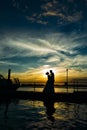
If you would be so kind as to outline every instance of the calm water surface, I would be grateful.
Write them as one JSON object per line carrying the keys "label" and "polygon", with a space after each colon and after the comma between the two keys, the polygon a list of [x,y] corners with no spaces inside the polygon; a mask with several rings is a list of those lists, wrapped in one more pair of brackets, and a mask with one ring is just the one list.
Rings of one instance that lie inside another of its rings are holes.
{"label": "calm water surface", "polygon": [[[35,86],[36,87],[21,87],[17,90],[20,91],[20,90],[23,91],[29,91],[42,92],[44,88],[44,86],[40,88]],[[65,87],[65,88],[61,86],[62,87],[57,87],[53,88],[55,89],[55,92],[67,92],[67,87]],[[84,87],[80,87],[78,90],[79,91],[86,91],[87,93],[87,87],[83,88]],[[72,93],[74,91],[74,88],[73,87],[69,87],[68,90],[68,92]],[[75,91],[77,91],[77,90],[76,88]]]}
{"label": "calm water surface", "polygon": [[50,101],[46,101],[44,102],[40,101],[22,100],[15,100],[17,101],[12,101],[9,106],[8,109],[7,114],[7,118],[4,114],[4,111],[6,107],[5,108],[5,104],[1,103],[3,104],[0,103],[0,130],[86,130],[87,128],[87,104],[75,104],[73,103],[57,102],[54,103]]}

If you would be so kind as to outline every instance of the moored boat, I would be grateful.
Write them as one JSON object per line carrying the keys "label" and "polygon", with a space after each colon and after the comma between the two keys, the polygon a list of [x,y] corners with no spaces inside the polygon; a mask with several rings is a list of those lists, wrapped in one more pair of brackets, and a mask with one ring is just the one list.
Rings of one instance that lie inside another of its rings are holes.
{"label": "moored boat", "polygon": [[11,71],[9,68],[8,73],[8,79],[4,78],[4,76],[2,75],[0,75],[0,91],[15,91],[20,87],[20,83],[18,78],[16,78],[15,77],[14,82],[10,79],[10,75]]}

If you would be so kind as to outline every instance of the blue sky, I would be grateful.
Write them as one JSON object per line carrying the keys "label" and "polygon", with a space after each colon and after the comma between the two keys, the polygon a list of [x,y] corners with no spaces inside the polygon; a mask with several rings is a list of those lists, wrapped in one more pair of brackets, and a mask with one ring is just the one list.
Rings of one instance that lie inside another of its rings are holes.
{"label": "blue sky", "polygon": [[1,0],[0,3],[0,73],[3,74],[7,73],[8,68],[11,68],[13,74],[22,77],[24,75],[28,77],[28,78],[35,74],[37,75],[42,74],[46,71],[50,69],[54,70],[58,76],[63,75],[67,67],[68,68],[73,72],[70,72],[73,77],[75,73],[76,74],[83,77],[87,77],[87,12],[87,0],[37,0],[39,1],[31,0]]}

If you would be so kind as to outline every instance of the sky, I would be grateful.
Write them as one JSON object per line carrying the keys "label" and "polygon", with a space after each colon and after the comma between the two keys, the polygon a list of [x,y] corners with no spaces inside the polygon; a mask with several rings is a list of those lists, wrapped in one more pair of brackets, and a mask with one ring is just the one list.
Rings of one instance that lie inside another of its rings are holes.
{"label": "sky", "polygon": [[87,78],[87,0],[0,0],[0,74],[6,76],[9,68],[10,68],[12,73],[11,76],[13,77],[17,77],[22,81],[31,81],[35,82],[40,81],[44,81],[46,78],[45,73],[51,69],[52,69],[55,74],[56,80],[57,81],[66,80],[66,69],[68,69],[69,77],[70,78],[74,79],[75,78]]}

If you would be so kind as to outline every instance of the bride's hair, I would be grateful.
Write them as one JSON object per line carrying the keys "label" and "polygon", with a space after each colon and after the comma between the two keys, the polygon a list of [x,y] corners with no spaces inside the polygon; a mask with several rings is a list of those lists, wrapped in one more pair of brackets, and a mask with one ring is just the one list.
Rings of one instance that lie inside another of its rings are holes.
{"label": "bride's hair", "polygon": [[50,72],[46,72],[46,75],[50,74],[48,73]]}

